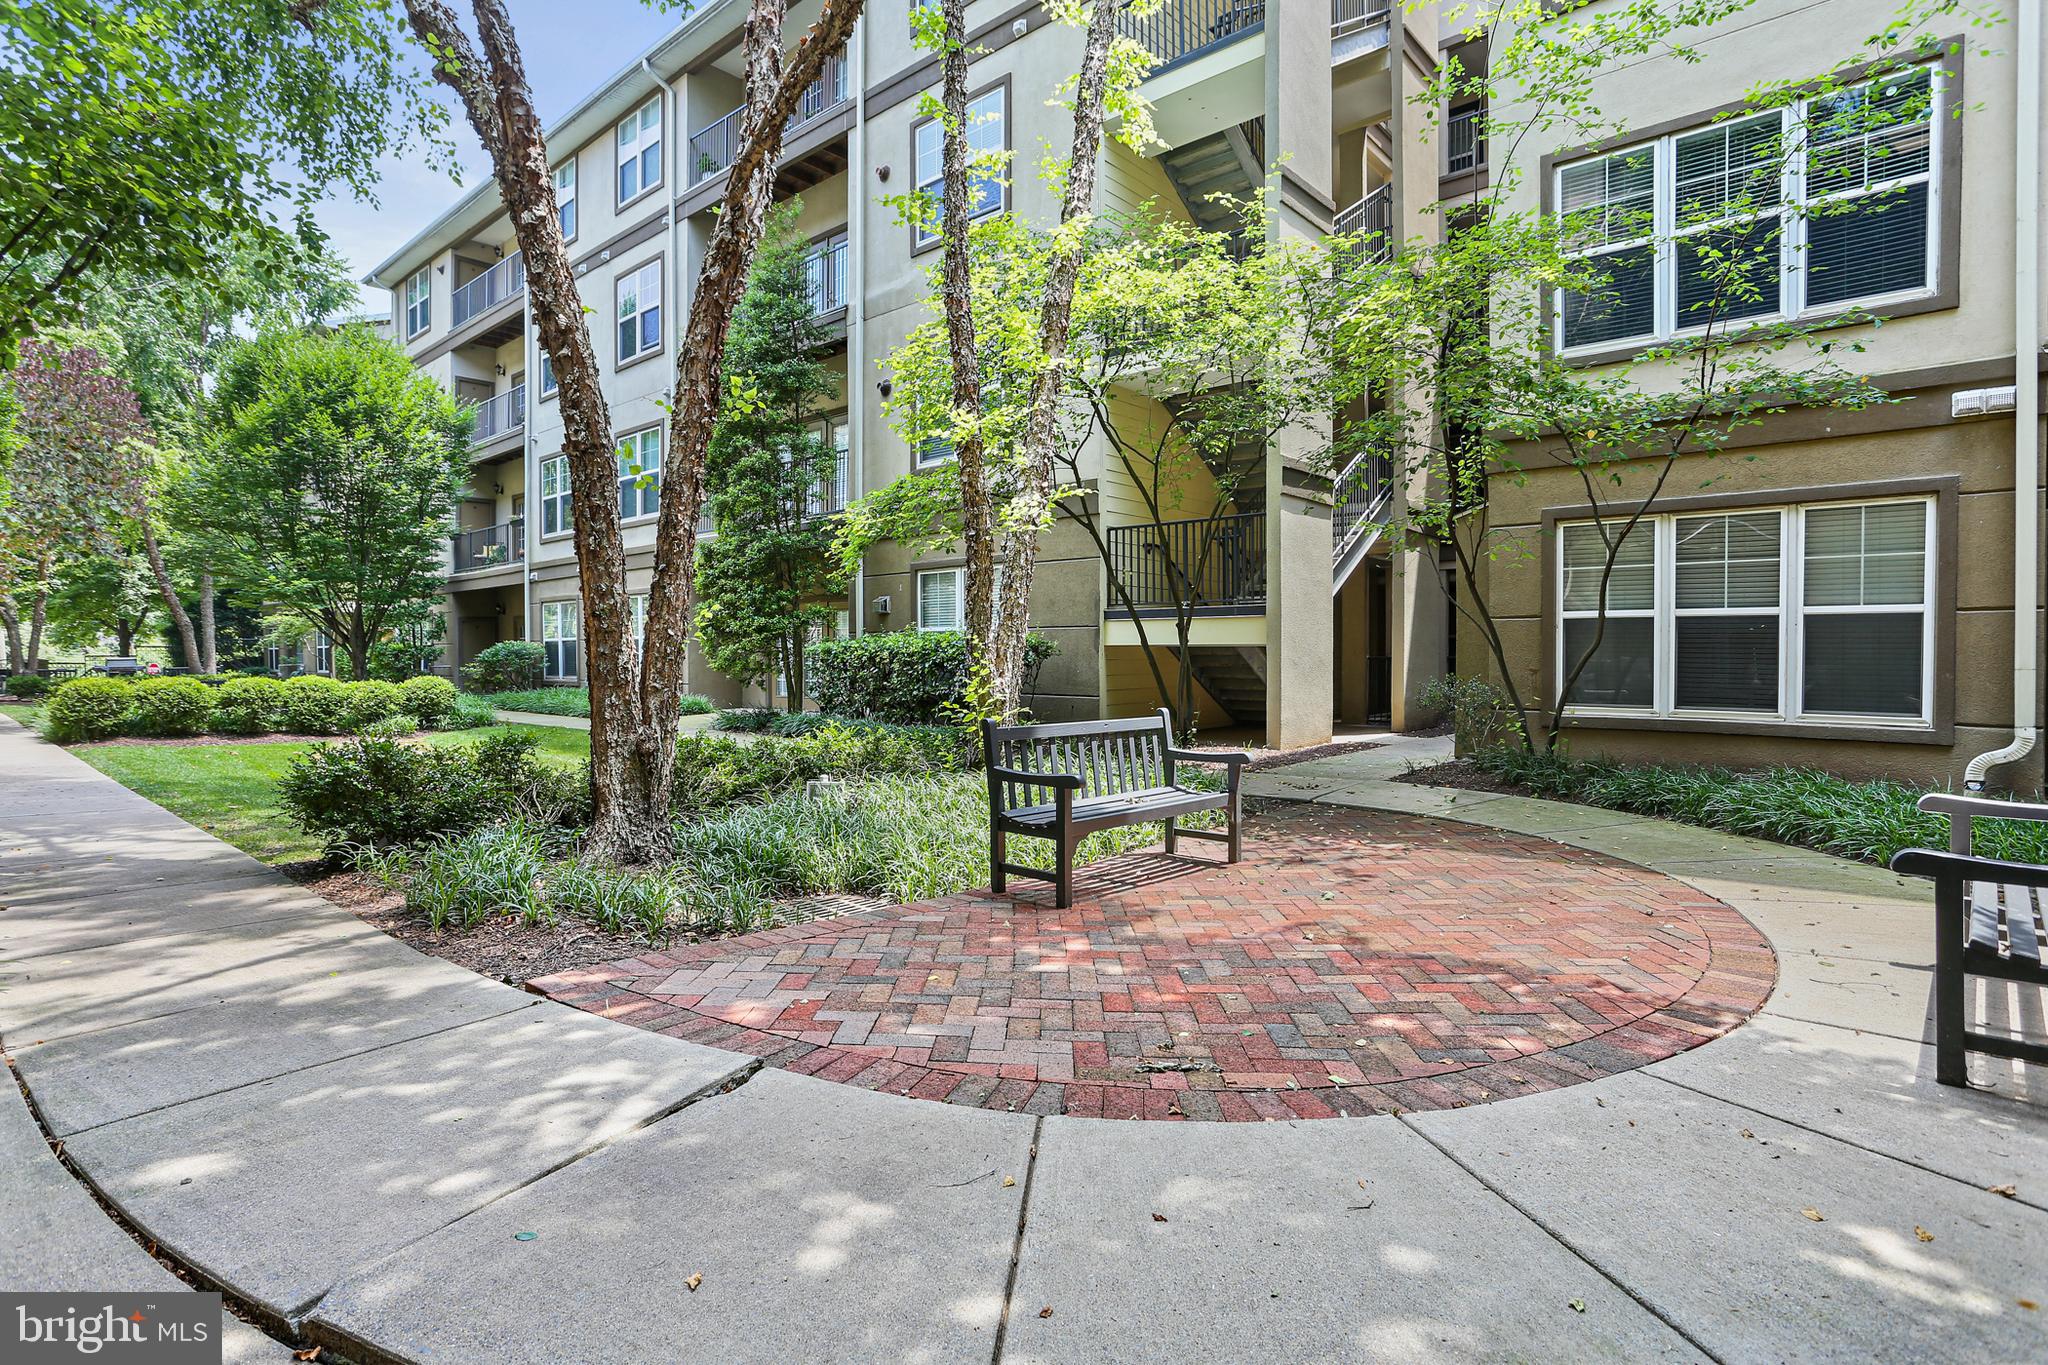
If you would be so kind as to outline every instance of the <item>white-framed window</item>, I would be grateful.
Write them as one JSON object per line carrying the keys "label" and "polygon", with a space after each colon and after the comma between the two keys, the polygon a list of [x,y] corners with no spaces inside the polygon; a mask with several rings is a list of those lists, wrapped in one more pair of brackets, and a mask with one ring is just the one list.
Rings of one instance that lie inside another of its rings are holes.
{"label": "white-framed window", "polygon": [[314,641],[314,671],[319,674],[332,676],[333,670],[333,640],[326,631],[315,632]]}
{"label": "white-framed window", "polygon": [[617,203],[623,206],[661,183],[662,99],[656,94],[616,125],[617,177]]}
{"label": "white-framed window", "polygon": [[850,426],[846,416],[842,414],[808,424],[808,430],[813,437],[827,444],[834,452],[834,465],[831,475],[812,493],[809,509],[813,515],[843,510],[850,500]]}
{"label": "white-framed window", "polygon": [[406,334],[408,340],[426,331],[431,324],[431,266],[417,272],[406,281],[403,294]]}
{"label": "white-framed window", "polygon": [[[1624,534],[1625,518],[1567,523],[1558,527],[1559,622],[1554,663],[1560,681],[1593,649],[1572,695],[1573,714],[1613,714],[1923,726],[1932,724],[1933,665],[1934,499],[1912,498],[1645,516]],[[1599,623],[1601,579],[1610,537],[1624,536],[1606,585],[1607,620]]]}
{"label": "white-framed window", "polygon": [[569,533],[574,528],[571,519],[569,462],[565,456],[556,456],[542,461],[539,471],[539,496],[541,511],[541,535],[546,537]]}
{"label": "white-framed window", "polygon": [[575,240],[578,229],[577,188],[577,160],[572,156],[570,160],[554,170],[554,188],[561,231],[565,242]]}
{"label": "white-framed window", "polygon": [[264,647],[263,654],[263,668],[270,673],[275,674],[279,672],[281,665],[281,648],[275,645]]}
{"label": "white-framed window", "polygon": [[964,567],[920,571],[916,578],[918,615],[917,626],[920,631],[958,631],[964,627]]}
{"label": "white-framed window", "polygon": [[661,311],[662,261],[657,258],[619,277],[615,285],[617,350],[616,364],[622,364],[661,349]]}
{"label": "white-framed window", "polygon": [[540,355],[539,396],[543,399],[554,397],[558,390],[558,383],[551,357],[543,350]]}
{"label": "white-framed window", "polygon": [[1943,73],[1917,66],[1778,110],[1724,120],[1558,167],[1553,186],[1556,205],[1572,220],[1574,253],[1608,276],[1607,287],[1584,295],[1565,290],[1557,310],[1555,342],[1566,353],[1664,341],[1711,324],[1803,316],[1927,295],[1938,286],[1938,197],[1943,176],[1934,122],[1943,102]]}
{"label": "white-framed window", "polygon": [[[997,86],[968,101],[965,134],[969,163],[970,213],[974,218],[1001,211],[1005,206],[1006,182],[988,166],[975,164],[986,154],[999,153],[1006,149],[1007,89]],[[935,119],[917,124],[914,134],[915,189],[937,203],[943,191],[943,124]],[[917,228],[915,246],[922,247],[938,240],[937,220]]]}
{"label": "white-framed window", "polygon": [[662,429],[658,426],[621,438],[616,453],[618,474],[617,483],[620,517],[625,520],[654,515],[658,510],[662,452]]}
{"label": "white-framed window", "polygon": [[544,651],[544,677],[551,680],[573,680],[580,676],[580,604],[575,602],[542,603],[540,610],[541,634]]}
{"label": "white-framed window", "polygon": [[644,647],[649,599],[649,593],[629,594],[629,613],[631,636],[636,648]]}

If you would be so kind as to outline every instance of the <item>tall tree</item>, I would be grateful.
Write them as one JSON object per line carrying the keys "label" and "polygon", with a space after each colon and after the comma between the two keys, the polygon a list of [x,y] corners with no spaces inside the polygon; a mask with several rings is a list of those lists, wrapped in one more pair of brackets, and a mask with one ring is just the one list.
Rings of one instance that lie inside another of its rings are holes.
{"label": "tall tree", "polygon": [[726,354],[727,397],[707,453],[708,504],[717,536],[699,545],[697,629],[709,663],[723,674],[764,683],[786,679],[789,710],[802,709],[804,652],[810,633],[831,624],[847,579],[832,551],[832,496],[839,467],[839,450],[819,428],[821,406],[838,395],[840,386],[821,358],[830,333],[818,322],[811,286],[811,248],[794,226],[795,202],[772,212],[747,291],[734,316]]}
{"label": "tall tree", "polygon": [[1051,0],[1045,8],[1061,23],[1085,29],[1082,54],[1071,88],[1072,138],[1068,156],[1051,168],[1062,193],[1061,214],[1035,320],[1036,357],[1025,380],[1029,393],[1016,462],[1001,473],[991,467],[981,426],[986,398],[971,302],[974,291],[970,220],[978,208],[979,191],[969,178],[986,179],[991,169],[969,152],[968,49],[964,0],[942,0],[937,13],[917,17],[919,40],[941,50],[941,94],[932,112],[942,125],[942,308],[949,332],[962,536],[966,560],[966,630],[984,704],[999,716],[1015,713],[1021,705],[1030,594],[1035,575],[1038,536],[1052,518],[1058,406],[1063,399],[1073,295],[1094,207],[1105,114],[1120,114],[1119,138],[1138,148],[1152,137],[1147,107],[1135,91],[1154,59],[1137,42],[1118,36],[1117,20],[1126,10],[1142,15],[1158,9],[1159,0]]}
{"label": "tall tree", "polygon": [[148,472],[150,431],[133,393],[93,345],[32,342],[22,346],[19,366],[6,378],[13,394],[16,445],[12,475],[0,508],[0,625],[5,628],[10,672],[37,669],[48,601],[59,560],[109,549]]}
{"label": "tall tree", "polygon": [[[691,299],[672,395],[645,640],[634,640],[616,500],[578,496],[571,505],[574,543],[579,563],[592,709],[593,824],[585,844],[590,855],[626,864],[666,861],[674,849],[670,804],[696,566],[696,525],[704,503],[704,456],[723,401],[723,356],[730,319],[743,293],[770,201],[785,126],[827,59],[844,49],[863,0],[823,0],[817,17],[790,53],[783,48],[787,0],[749,0],[742,32],[744,102],[735,154]],[[435,77],[457,93],[488,156],[522,251],[540,343],[553,362],[572,486],[589,489],[609,487],[617,477],[615,447],[583,305],[558,225],[552,169],[512,23],[502,0],[472,0],[475,41],[443,0],[404,0],[413,30],[430,55]]]}
{"label": "tall tree", "polygon": [[65,558],[57,567],[47,606],[49,640],[57,649],[84,650],[97,646],[104,637],[112,635],[117,655],[132,656],[139,641],[152,633],[153,616],[163,608],[148,566],[132,546],[122,544],[107,552]]}
{"label": "tall tree", "polygon": [[239,347],[223,366],[206,414],[212,434],[199,466],[194,497],[209,510],[205,527],[195,529],[244,601],[293,611],[318,623],[347,653],[352,677],[366,677],[370,645],[413,604],[439,593],[444,579],[449,529],[459,496],[469,415],[398,347],[363,328],[350,326],[328,334],[272,333]]}
{"label": "tall tree", "polygon": [[218,269],[236,242],[283,236],[274,213],[306,210],[338,184],[368,194],[378,158],[418,134],[438,161],[450,151],[434,137],[442,113],[416,86],[399,79],[402,41],[382,0],[270,1],[40,0],[0,8],[0,202],[0,359],[25,335],[75,317],[97,271],[118,268],[175,279],[202,278]]}

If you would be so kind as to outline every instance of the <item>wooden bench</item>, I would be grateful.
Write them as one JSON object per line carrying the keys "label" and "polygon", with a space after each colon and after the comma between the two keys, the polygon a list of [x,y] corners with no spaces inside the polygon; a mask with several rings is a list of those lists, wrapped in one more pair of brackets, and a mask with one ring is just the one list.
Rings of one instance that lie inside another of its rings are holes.
{"label": "wooden bench", "polygon": [[1898,873],[1929,877],[1935,881],[1936,934],[1935,1022],[1937,1079],[1945,1085],[1967,1085],[1966,1051],[2048,1065],[2048,1044],[1971,1030],[1966,1015],[1966,982],[1970,975],[2048,988],[2048,969],[2043,963],[2044,898],[2048,898],[2048,867],[1979,857],[1972,852],[1972,818],[2000,818],[2048,823],[2048,806],[1945,793],[1930,793],[1919,800],[1920,810],[1948,815],[1951,821],[1950,850],[1906,849],[1896,854],[1889,865]]}
{"label": "wooden bench", "polygon": [[[1073,856],[1078,841],[1094,830],[1163,821],[1165,850],[1175,853],[1179,836],[1225,842],[1229,863],[1242,856],[1240,777],[1249,755],[1240,751],[1178,749],[1173,744],[1169,713],[1163,710],[1141,719],[1009,726],[984,721],[983,734],[991,810],[990,854],[992,889],[1001,894],[1010,874],[1055,882],[1057,907],[1071,906]],[[1050,839],[1055,844],[1056,870],[1053,875],[1007,862],[1007,838],[1013,834]],[[1220,764],[1228,769],[1224,791],[1199,790],[1176,783],[1177,763]],[[1227,811],[1226,830],[1177,829],[1177,818],[1208,810]]]}

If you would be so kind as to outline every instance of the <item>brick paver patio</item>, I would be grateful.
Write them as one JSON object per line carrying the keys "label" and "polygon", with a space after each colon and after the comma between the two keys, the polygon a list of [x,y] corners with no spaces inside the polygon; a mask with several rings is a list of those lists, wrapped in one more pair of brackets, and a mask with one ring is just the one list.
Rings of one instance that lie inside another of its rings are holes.
{"label": "brick paver patio", "polygon": [[1234,868],[1138,853],[1084,870],[1073,910],[1058,912],[1036,886],[1007,897],[981,892],[779,929],[572,972],[532,983],[557,1000],[659,1032],[758,1056],[770,1065],[869,1088],[959,1104],[1081,1116],[1247,1120],[1450,1108],[1610,1075],[1690,1048],[1731,1029],[1761,1005],[1774,981],[1775,960],[1763,937],[1734,910],[1661,874],[1549,841],[1425,819],[1289,806],[1257,816],[1247,861]]}

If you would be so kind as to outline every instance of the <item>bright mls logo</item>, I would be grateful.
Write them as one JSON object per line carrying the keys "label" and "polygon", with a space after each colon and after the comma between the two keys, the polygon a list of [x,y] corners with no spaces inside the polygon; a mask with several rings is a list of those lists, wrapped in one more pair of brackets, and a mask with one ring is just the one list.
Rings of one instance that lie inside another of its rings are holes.
{"label": "bright mls logo", "polygon": [[126,1294],[0,1293],[0,1354],[11,1365],[43,1365],[86,1358],[109,1365],[218,1365],[222,1358],[221,1329],[221,1295],[209,1293]]}

